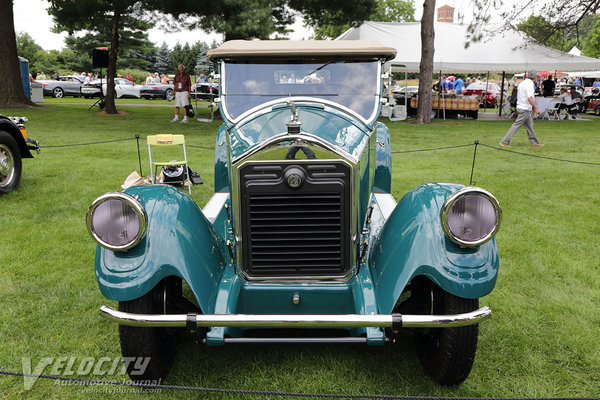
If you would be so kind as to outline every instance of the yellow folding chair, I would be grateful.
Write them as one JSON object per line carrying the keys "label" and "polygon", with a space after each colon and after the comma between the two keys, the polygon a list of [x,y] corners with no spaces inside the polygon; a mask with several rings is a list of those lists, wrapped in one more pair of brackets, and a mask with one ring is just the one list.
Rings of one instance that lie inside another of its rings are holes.
{"label": "yellow folding chair", "polygon": [[[185,170],[185,175],[187,179],[189,193],[191,196],[191,183],[186,152],[185,141],[184,135],[160,134],[156,135],[151,135],[147,136],[147,140],[149,157],[150,166],[152,173],[152,183],[156,183],[156,168],[164,166],[169,166],[182,165]],[[184,160],[182,161],[170,161],[164,162],[156,161],[152,162],[152,157],[151,148],[154,146],[158,147],[167,146],[178,146],[182,145]]]}

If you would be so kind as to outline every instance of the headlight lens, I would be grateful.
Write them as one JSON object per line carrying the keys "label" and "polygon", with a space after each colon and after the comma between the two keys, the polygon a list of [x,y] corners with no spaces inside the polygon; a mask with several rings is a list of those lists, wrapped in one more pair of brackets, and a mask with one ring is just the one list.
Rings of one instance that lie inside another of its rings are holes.
{"label": "headlight lens", "polygon": [[480,188],[469,187],[460,190],[450,195],[444,204],[441,211],[442,226],[447,236],[454,242],[463,246],[474,246],[482,244],[491,239],[497,232],[500,226],[502,216],[502,212],[498,202],[492,194]]}
{"label": "headlight lens", "polygon": [[86,218],[87,226],[90,233],[99,244],[104,247],[111,250],[126,250],[137,244],[144,236],[146,232],[147,222],[147,215],[142,205],[133,197],[127,194],[118,192],[111,192],[105,194],[94,201],[88,211]]}

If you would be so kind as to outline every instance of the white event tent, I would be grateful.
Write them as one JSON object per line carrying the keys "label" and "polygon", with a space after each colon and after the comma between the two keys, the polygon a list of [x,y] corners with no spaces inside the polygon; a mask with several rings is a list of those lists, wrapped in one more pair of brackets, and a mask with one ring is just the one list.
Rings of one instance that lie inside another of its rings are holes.
{"label": "white event tent", "polygon": [[[435,33],[434,71],[459,72],[522,72],[529,69],[570,71],[579,70],[600,70],[600,59],[573,55],[533,43],[532,39],[518,32],[510,31],[499,33],[489,39],[474,43],[465,48],[467,34],[466,25],[436,22],[434,25]],[[421,55],[420,23],[392,23],[367,21],[358,27],[349,29],[335,40],[378,40],[385,45],[397,48],[397,57],[391,62],[407,66],[408,71],[418,71]]]}

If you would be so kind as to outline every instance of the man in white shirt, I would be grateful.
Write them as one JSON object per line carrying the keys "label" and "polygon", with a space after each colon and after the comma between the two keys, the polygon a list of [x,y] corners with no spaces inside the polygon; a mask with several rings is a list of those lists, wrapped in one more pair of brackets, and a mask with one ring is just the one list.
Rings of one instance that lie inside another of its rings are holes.
{"label": "man in white shirt", "polygon": [[537,71],[532,70],[527,71],[526,78],[517,86],[517,104],[516,108],[517,114],[517,118],[506,135],[499,144],[504,147],[512,147],[510,144],[510,140],[519,128],[524,125],[528,134],[528,138],[532,146],[540,147],[544,145],[539,141],[534,132],[533,127],[533,117],[540,113],[535,101],[535,87],[532,80],[537,76]]}

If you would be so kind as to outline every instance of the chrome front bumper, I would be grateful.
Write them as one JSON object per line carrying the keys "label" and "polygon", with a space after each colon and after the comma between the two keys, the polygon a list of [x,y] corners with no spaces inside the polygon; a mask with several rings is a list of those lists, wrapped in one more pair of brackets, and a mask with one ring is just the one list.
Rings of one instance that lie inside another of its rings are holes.
{"label": "chrome front bumper", "polygon": [[449,315],[403,315],[399,314],[381,315],[364,315],[358,314],[336,315],[257,315],[235,314],[215,314],[211,315],[199,314],[139,314],[122,312],[105,305],[100,308],[100,315],[121,325],[148,327],[222,327],[263,328],[352,328],[359,327],[402,328],[435,328],[458,327],[476,324],[490,317],[492,312],[487,306],[468,313]]}

